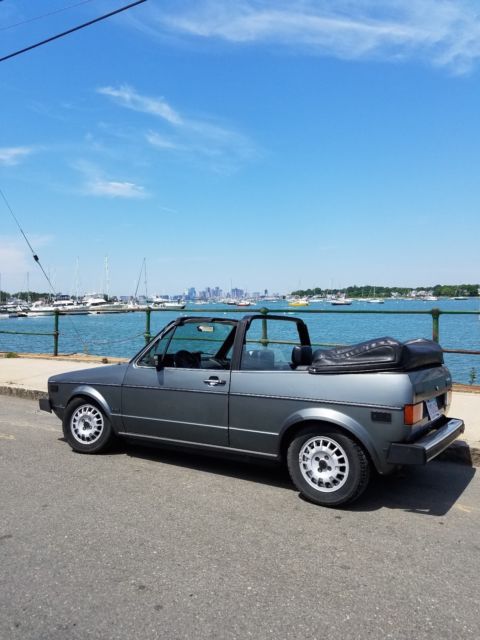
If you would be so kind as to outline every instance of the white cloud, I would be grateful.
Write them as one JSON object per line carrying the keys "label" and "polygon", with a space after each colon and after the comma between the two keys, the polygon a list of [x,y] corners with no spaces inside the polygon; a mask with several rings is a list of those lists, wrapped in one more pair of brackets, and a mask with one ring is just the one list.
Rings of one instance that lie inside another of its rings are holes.
{"label": "white cloud", "polygon": [[83,160],[79,160],[72,164],[73,168],[84,175],[85,179],[82,191],[83,195],[88,195],[101,196],[113,198],[136,199],[143,199],[150,196],[144,187],[131,181],[121,180],[112,180],[105,177],[105,172],[95,165],[89,162]]}
{"label": "white cloud", "polygon": [[146,135],[146,139],[151,145],[160,149],[178,150],[184,148],[180,144],[158,133],[151,131]]}
{"label": "white cloud", "polygon": [[420,58],[438,66],[445,66],[458,73],[470,71],[480,59],[480,12],[477,0],[338,0],[334,2],[325,0],[192,0],[182,3],[180,12],[177,3],[171,3],[172,9],[149,13],[150,32],[154,24],[159,32],[167,30],[200,38],[215,38],[238,44],[253,43],[267,43],[347,59],[374,58],[392,60],[407,58]]}
{"label": "white cloud", "polygon": [[7,288],[7,280],[10,275],[17,277],[18,272],[25,272],[28,268],[28,262],[26,252],[3,237],[0,237],[0,272],[3,278],[2,285],[3,289]]}
{"label": "white cloud", "polygon": [[110,87],[105,87],[98,89],[98,93],[105,95],[111,98],[120,105],[131,109],[137,111],[157,116],[174,125],[182,125],[182,120],[177,112],[161,97],[152,98],[138,94],[134,89],[126,85],[123,85],[118,88]]}
{"label": "white cloud", "polygon": [[97,90],[102,94],[114,99],[117,104],[125,108],[157,116],[162,121],[162,125],[166,132],[162,131],[150,131],[145,134],[146,141],[153,147],[159,150],[180,153],[193,159],[200,157],[210,159],[209,166],[218,172],[229,172],[235,169],[239,163],[255,157],[258,153],[253,143],[244,135],[212,120],[202,119],[181,115],[162,98],[147,96],[141,94],[131,87],[122,86],[118,89],[111,87]]}
{"label": "white cloud", "polygon": [[29,147],[0,147],[0,165],[13,166],[19,164],[22,160],[33,152],[33,149]]}
{"label": "white cloud", "polygon": [[[26,289],[26,272],[34,276],[39,273],[38,265],[34,261],[33,257],[28,247],[22,238],[15,236],[0,236],[0,273],[2,277],[2,289],[12,292],[22,289]],[[35,251],[52,243],[54,238],[49,235],[37,235],[33,234],[28,236],[30,243]]]}
{"label": "white cloud", "polygon": [[87,183],[86,188],[86,193],[93,195],[104,196],[115,198],[123,198],[130,199],[134,198],[141,199],[148,197],[144,187],[131,182],[124,182],[104,180],[98,178]]}

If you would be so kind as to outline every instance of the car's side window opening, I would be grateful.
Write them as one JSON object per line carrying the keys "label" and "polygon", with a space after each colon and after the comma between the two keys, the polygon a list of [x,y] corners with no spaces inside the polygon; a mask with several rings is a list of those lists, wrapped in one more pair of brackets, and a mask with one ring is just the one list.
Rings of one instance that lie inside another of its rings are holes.
{"label": "car's side window opening", "polygon": [[155,367],[154,355],[163,355],[171,338],[173,332],[173,328],[160,338],[153,343],[153,344],[143,355],[137,362],[137,366],[151,367]]}
{"label": "car's side window opening", "polygon": [[296,322],[265,318],[255,318],[251,322],[247,330],[242,352],[240,370],[290,370],[296,367],[292,361],[292,348],[301,346],[302,342]]}
{"label": "car's side window opening", "polygon": [[137,363],[140,366],[154,366],[154,356],[159,354],[162,358],[163,367],[211,369],[230,369],[232,348],[236,326],[235,322],[212,322],[197,320],[193,322],[186,322],[175,327],[152,346]]}

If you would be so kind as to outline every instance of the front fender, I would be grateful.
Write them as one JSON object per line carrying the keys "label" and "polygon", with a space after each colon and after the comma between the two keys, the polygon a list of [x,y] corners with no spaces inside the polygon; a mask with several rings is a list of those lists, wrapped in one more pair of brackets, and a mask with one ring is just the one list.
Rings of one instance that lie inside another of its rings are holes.
{"label": "front fender", "polygon": [[371,437],[366,429],[358,422],[349,416],[335,409],[323,408],[307,408],[298,411],[288,417],[282,427],[280,434],[280,442],[283,442],[285,434],[293,428],[296,424],[300,425],[306,422],[318,422],[327,423],[339,427],[345,431],[350,433],[362,444],[369,454],[374,465],[379,471],[384,467],[376,450]]}
{"label": "front fender", "polygon": [[77,397],[82,396],[90,398],[96,402],[104,412],[107,416],[110,421],[112,421],[112,412],[111,408],[106,400],[102,394],[96,389],[88,385],[79,385],[73,389],[68,402]]}

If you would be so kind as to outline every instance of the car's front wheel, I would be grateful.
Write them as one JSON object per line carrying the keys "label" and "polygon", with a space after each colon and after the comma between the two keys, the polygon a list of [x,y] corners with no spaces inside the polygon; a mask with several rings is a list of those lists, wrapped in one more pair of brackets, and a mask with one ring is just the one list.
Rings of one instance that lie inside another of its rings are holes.
{"label": "car's front wheel", "polygon": [[75,451],[83,453],[99,453],[105,451],[111,443],[113,439],[113,432],[110,421],[101,408],[93,402],[85,398],[77,398],[68,404],[63,423],[64,435],[71,448]]}
{"label": "car's front wheel", "polygon": [[325,506],[337,506],[357,499],[364,491],[369,481],[370,473],[370,463],[364,450],[358,443],[339,430],[334,428],[308,427],[299,432],[292,440],[288,449],[287,458],[288,468],[292,481],[301,494],[313,502]]}

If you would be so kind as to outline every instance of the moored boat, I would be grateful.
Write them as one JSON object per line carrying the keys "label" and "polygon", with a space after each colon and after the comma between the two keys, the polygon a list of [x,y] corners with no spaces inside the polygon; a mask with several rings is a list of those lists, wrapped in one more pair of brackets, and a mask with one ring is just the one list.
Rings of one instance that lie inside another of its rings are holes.
{"label": "moored boat", "polygon": [[55,314],[55,307],[51,304],[47,304],[42,300],[38,300],[32,304],[30,308],[27,313],[28,317],[38,317],[51,316]]}
{"label": "moored boat", "polygon": [[164,302],[154,303],[151,307],[153,310],[158,309],[181,310],[185,308],[186,304],[186,303],[180,301],[174,302],[176,301],[162,301]]}
{"label": "moored boat", "polygon": [[343,296],[339,297],[330,299],[330,304],[334,306],[347,306],[352,304],[352,299],[347,298]]}
{"label": "moored boat", "polygon": [[60,314],[61,315],[88,315],[89,311],[88,307],[84,304],[80,304],[70,298],[66,298],[64,299],[56,300],[52,305],[55,311],[57,308]]}
{"label": "moored boat", "polygon": [[309,306],[309,301],[305,298],[293,298],[288,300],[288,306],[297,307]]}
{"label": "moored boat", "polygon": [[90,314],[124,313],[129,310],[126,304],[119,302],[108,303],[103,295],[97,294],[86,295],[82,302],[87,307],[89,315]]}

